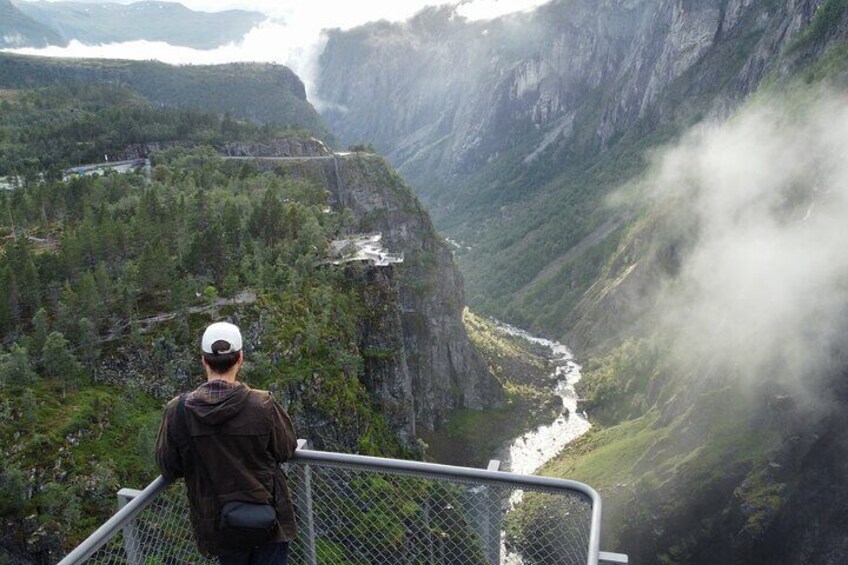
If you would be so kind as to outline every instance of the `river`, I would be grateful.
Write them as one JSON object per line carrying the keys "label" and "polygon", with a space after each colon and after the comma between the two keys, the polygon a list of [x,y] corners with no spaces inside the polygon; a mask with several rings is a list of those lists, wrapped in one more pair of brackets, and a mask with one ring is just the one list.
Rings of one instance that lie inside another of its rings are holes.
{"label": "river", "polygon": [[524,331],[498,322],[498,327],[509,334],[548,348],[550,352],[549,358],[555,366],[556,383],[553,392],[562,399],[563,410],[559,417],[552,423],[527,432],[504,445],[495,457],[501,461],[501,470],[527,475],[535,473],[543,465],[555,456],[569,443],[589,430],[590,424],[585,415],[577,412],[578,397],[574,386],[581,378],[581,367],[574,360],[571,351],[561,343],[533,336]]}
{"label": "river", "polygon": [[[504,445],[495,457],[501,461],[501,470],[526,475],[533,474],[547,462],[554,457],[570,442],[587,432],[591,426],[585,413],[577,413],[578,396],[574,386],[581,378],[581,367],[574,360],[571,351],[561,343],[533,336],[524,331],[502,323],[497,323],[498,328],[512,335],[550,349],[549,358],[555,367],[553,375],[556,382],[553,392],[562,399],[562,412],[552,423],[527,432]],[[508,550],[505,542],[506,538],[505,533],[501,532],[500,564],[505,565],[524,565],[521,556]],[[512,508],[522,500],[523,491],[514,491],[508,500],[508,508]]]}

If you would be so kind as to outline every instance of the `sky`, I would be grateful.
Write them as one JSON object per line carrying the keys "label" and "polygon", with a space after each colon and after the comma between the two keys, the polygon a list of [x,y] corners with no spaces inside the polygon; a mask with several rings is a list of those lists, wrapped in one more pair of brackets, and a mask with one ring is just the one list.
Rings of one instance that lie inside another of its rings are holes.
{"label": "sky", "polygon": [[[178,2],[191,9],[199,11],[214,12],[232,9],[242,9],[262,12],[271,17],[280,17],[298,11],[302,13],[312,13],[315,17],[338,21],[338,25],[344,27],[378,19],[403,20],[428,5],[461,3],[460,12],[469,19],[486,19],[517,11],[529,9],[542,4],[550,0],[466,0],[458,1],[420,0],[363,0],[343,3],[336,0],[313,0],[309,2],[303,2],[272,0],[167,0]],[[118,4],[130,4],[139,0],[111,0]],[[106,2],[110,0],[88,0]],[[65,0],[47,0],[52,2]]]}
{"label": "sky", "polygon": [[[465,0],[452,2],[436,0],[362,0],[355,2],[341,2],[337,0],[179,0],[182,4],[193,10],[214,12],[232,9],[245,9],[265,13],[269,19],[253,29],[240,41],[211,50],[201,50],[174,46],[161,42],[137,41],[116,44],[86,45],[74,40],[68,47],[29,48],[12,50],[18,53],[59,57],[101,58],[156,60],[172,64],[212,64],[242,61],[273,62],[286,65],[296,72],[306,85],[307,95],[312,103],[320,107],[321,103],[314,95],[312,87],[317,58],[324,46],[322,30],[332,28],[348,29],[374,20],[404,21],[428,5],[457,4],[457,14],[473,21],[490,19],[514,12],[530,10],[551,0]],[[114,3],[129,4],[134,2],[126,0],[119,0]]]}

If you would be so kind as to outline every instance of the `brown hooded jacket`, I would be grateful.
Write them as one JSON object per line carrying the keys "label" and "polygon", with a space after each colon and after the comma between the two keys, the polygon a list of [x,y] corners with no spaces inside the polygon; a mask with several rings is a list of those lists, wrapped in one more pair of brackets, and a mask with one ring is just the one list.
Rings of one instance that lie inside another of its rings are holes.
{"label": "brown hooded jacket", "polygon": [[[217,535],[215,527],[220,505],[231,500],[271,504],[275,499],[279,526],[277,533],[270,541],[292,541],[296,532],[294,514],[285,476],[279,464],[289,459],[296,449],[296,436],[290,418],[268,392],[251,389],[242,383],[225,383],[221,381],[211,381],[203,385],[188,396],[185,405],[185,414],[194,447],[193,452],[186,436],[186,425],[178,416],[178,397],[169,402],[165,409],[156,448],[157,464],[164,478],[169,481],[185,476],[197,546],[204,555],[219,555],[231,552],[228,542]],[[195,461],[194,454],[203,459],[205,469]]]}

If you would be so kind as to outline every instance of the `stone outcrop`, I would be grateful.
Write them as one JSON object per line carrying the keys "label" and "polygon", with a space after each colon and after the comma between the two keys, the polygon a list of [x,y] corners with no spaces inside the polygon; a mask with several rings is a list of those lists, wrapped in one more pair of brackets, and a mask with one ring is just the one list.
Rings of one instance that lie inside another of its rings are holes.
{"label": "stone outcrop", "polygon": [[235,157],[307,157],[328,156],[332,154],[323,142],[314,138],[300,138],[291,137],[271,140],[266,142],[231,142],[215,148],[223,155]]}
{"label": "stone outcrop", "polygon": [[498,402],[502,397],[501,388],[468,338],[461,320],[461,312],[465,302],[462,278],[453,262],[453,257],[445,242],[437,235],[427,213],[410,191],[378,156],[361,155],[356,157],[340,158],[338,162],[339,183],[335,187],[338,197],[359,221],[364,231],[382,231],[384,244],[389,251],[404,254],[404,262],[397,266],[399,277],[400,316],[406,361],[409,371],[416,427],[431,429],[440,426],[449,410],[457,408],[484,408]]}
{"label": "stone outcrop", "polygon": [[351,270],[351,276],[364,277],[371,288],[364,300],[374,308],[364,330],[361,348],[366,354],[366,376],[373,397],[396,427],[413,437],[419,429],[431,430],[442,425],[449,410],[460,408],[479,409],[496,405],[504,399],[502,389],[469,339],[460,317],[465,303],[463,281],[446,242],[437,234],[426,210],[383,158],[366,152],[325,157],[277,160],[260,158],[253,162],[261,169],[284,168],[293,178],[303,178],[325,185],[329,192],[328,199],[331,206],[350,210],[357,224],[355,230],[360,233],[378,232],[382,234],[381,243],[387,252],[403,256],[403,262],[380,266],[363,266],[364,272]]}

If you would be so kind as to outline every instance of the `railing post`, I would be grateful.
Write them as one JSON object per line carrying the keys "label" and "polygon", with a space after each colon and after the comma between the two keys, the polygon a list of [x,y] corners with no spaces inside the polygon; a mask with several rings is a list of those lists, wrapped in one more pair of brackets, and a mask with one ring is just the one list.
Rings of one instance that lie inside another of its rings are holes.
{"label": "railing post", "polygon": [[[126,553],[128,565],[144,565],[144,560],[141,541],[136,526],[134,518],[126,524],[122,529],[124,549]],[[118,510],[124,508],[128,503],[139,495],[140,491],[133,489],[128,489],[124,488],[119,491],[117,495],[118,499]]]}
{"label": "railing post", "polygon": [[425,532],[424,538],[426,541],[426,563],[433,563],[435,558],[434,539],[430,527],[430,500],[429,497],[424,499],[422,507],[422,520],[424,527],[423,531]]}
{"label": "railing post", "polygon": [[626,565],[629,563],[629,559],[628,555],[612,552],[608,552],[601,551],[599,554],[599,562],[606,564],[617,564]]}
{"label": "railing post", "polygon": [[[312,496],[311,475],[311,467],[307,464],[295,466],[297,478],[296,487],[297,494],[295,499],[299,501],[298,517],[302,530],[305,535],[305,563],[309,565],[317,565],[316,539]],[[305,450],[309,449],[309,444],[307,439],[299,439],[297,449],[300,450]]]}
{"label": "railing post", "polygon": [[[482,533],[487,561],[492,565],[498,565],[501,561],[501,527],[502,518],[500,496],[498,489],[490,487],[485,487],[483,491],[485,503],[484,517],[485,523],[483,524]],[[500,467],[500,460],[490,460],[486,471],[498,471]]]}
{"label": "railing post", "polygon": [[[502,542],[501,537],[502,507],[500,497],[500,491],[497,487],[483,484],[469,490],[471,495],[469,501],[468,510],[471,523],[480,539],[481,547],[486,563],[493,565],[499,565],[501,561]],[[500,461],[491,459],[485,472],[498,472],[500,465]]]}

